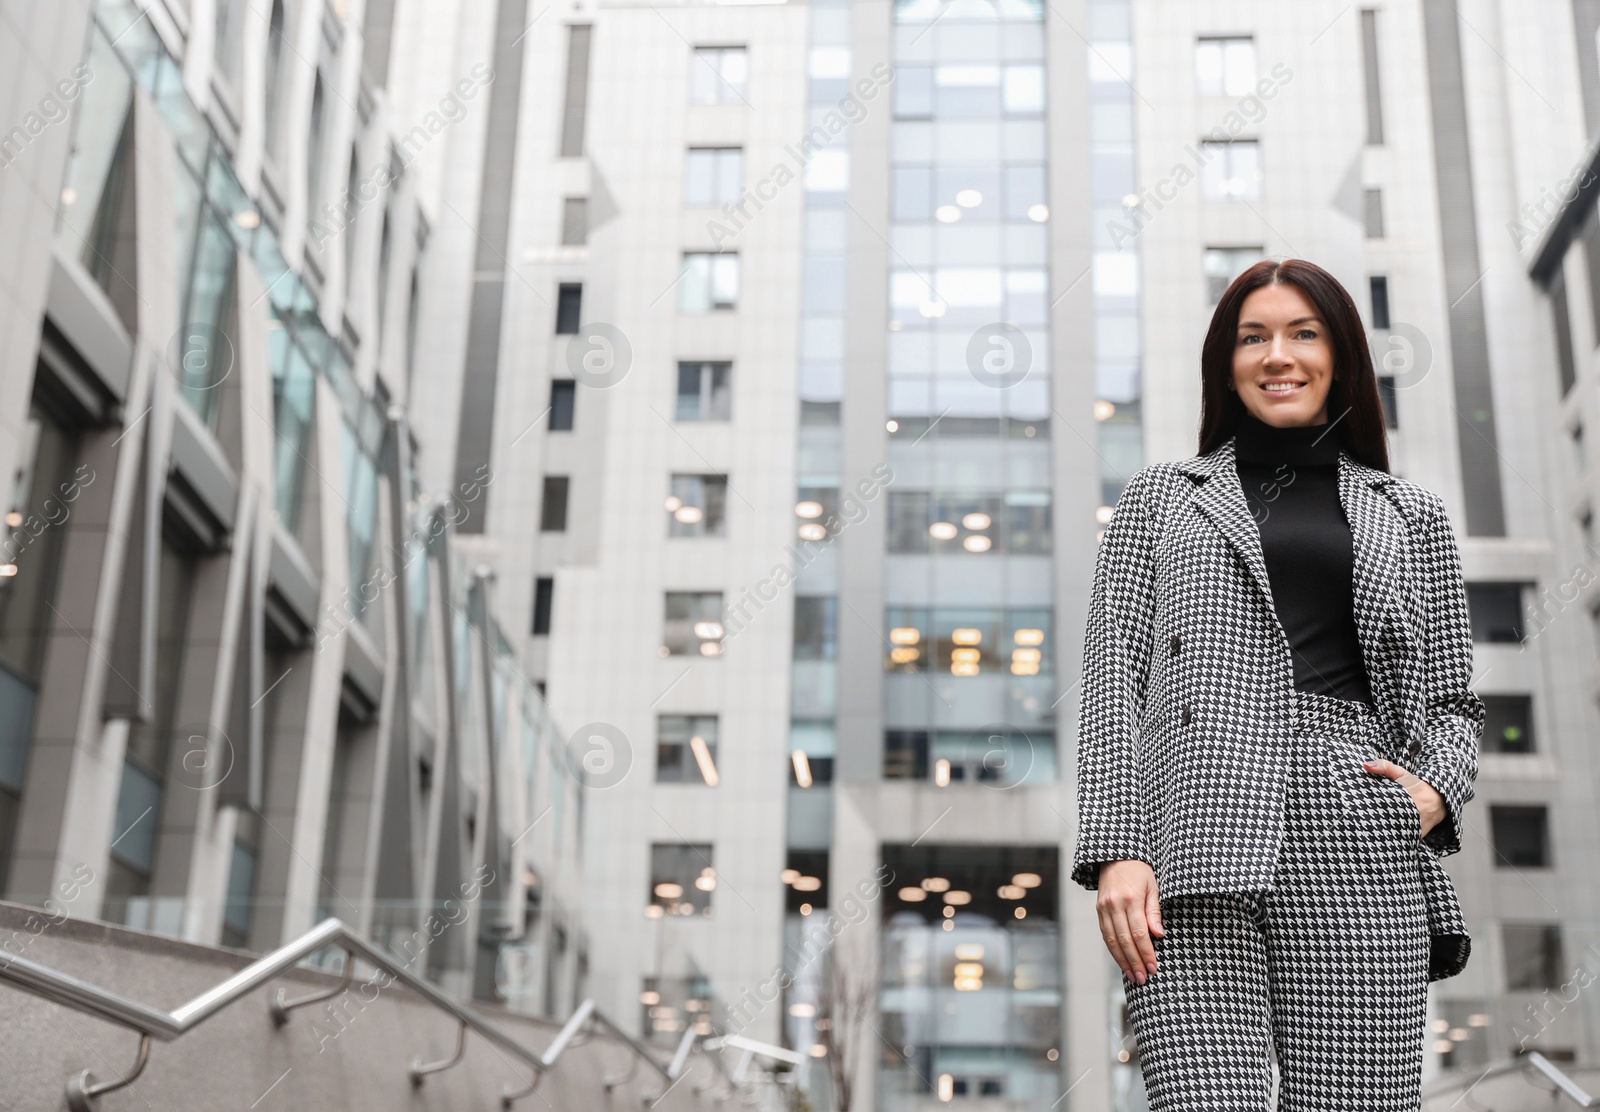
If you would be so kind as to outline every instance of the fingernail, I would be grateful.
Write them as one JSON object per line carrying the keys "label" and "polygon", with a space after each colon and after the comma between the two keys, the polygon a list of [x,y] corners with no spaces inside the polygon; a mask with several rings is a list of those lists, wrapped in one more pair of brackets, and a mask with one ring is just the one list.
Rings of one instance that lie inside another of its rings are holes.
{"label": "fingernail", "polygon": [[1147,968],[1150,974],[1155,974],[1157,970],[1156,962],[1151,962],[1147,963]]}

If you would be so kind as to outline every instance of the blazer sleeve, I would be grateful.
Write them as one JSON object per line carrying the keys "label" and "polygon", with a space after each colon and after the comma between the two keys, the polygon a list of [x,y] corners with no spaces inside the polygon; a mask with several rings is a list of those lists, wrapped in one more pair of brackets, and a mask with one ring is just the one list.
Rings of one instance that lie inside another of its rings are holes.
{"label": "blazer sleeve", "polygon": [[1478,744],[1487,711],[1482,701],[1469,687],[1473,665],[1473,646],[1466,591],[1457,542],[1442,500],[1433,495],[1433,511],[1422,526],[1419,559],[1427,618],[1422,635],[1422,674],[1426,713],[1422,738],[1412,740],[1418,751],[1410,770],[1438,791],[1446,803],[1447,816],[1423,838],[1443,856],[1461,850],[1461,811],[1473,796],[1478,767]]}
{"label": "blazer sleeve", "polygon": [[1140,783],[1134,739],[1144,698],[1154,624],[1156,527],[1153,517],[1153,472],[1146,466],[1131,476],[1104,531],[1096,558],[1085,638],[1077,758],[1078,833],[1071,880],[1089,890],[1097,890],[1100,865],[1111,860],[1138,859],[1155,866],[1149,846],[1145,845]]}

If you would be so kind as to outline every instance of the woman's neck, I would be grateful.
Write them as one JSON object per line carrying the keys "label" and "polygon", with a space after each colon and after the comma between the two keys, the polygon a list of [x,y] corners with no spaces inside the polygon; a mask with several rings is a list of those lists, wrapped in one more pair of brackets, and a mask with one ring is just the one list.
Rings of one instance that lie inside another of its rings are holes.
{"label": "woman's neck", "polygon": [[1312,425],[1279,427],[1267,423],[1245,409],[1240,413],[1235,426],[1235,455],[1237,460],[1262,464],[1329,465],[1337,463],[1340,446],[1338,438],[1328,423]]}

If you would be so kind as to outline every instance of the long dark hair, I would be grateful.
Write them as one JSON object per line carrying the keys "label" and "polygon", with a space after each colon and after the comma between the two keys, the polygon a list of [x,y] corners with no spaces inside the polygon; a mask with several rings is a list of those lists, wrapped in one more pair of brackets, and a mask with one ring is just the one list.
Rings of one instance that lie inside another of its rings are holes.
{"label": "long dark hair", "polygon": [[1204,456],[1234,433],[1236,423],[1246,407],[1236,391],[1228,389],[1233,376],[1233,357],[1242,302],[1252,291],[1269,284],[1294,284],[1316,308],[1326,326],[1333,353],[1333,380],[1327,399],[1328,418],[1343,448],[1357,460],[1378,470],[1389,471],[1386,427],[1375,373],[1360,313],[1346,289],[1329,272],[1309,261],[1294,258],[1283,260],[1262,259],[1244,271],[1231,283],[1215,309],[1202,349],[1202,402],[1198,452]]}

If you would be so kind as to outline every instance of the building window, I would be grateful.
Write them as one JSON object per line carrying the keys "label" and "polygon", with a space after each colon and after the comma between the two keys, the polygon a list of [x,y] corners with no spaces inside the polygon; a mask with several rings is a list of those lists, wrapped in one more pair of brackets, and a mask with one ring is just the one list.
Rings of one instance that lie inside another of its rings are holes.
{"label": "building window", "polygon": [[1255,48],[1252,38],[1202,38],[1197,41],[1195,57],[1198,93],[1203,96],[1243,97],[1254,92],[1257,79]]}
{"label": "building window", "polygon": [[582,283],[560,283],[558,289],[558,297],[555,332],[559,335],[568,335],[577,334],[580,329],[582,294]]}
{"label": "building window", "polygon": [[532,630],[533,635],[546,635],[550,634],[553,597],[553,577],[536,577]]}
{"label": "building window", "polygon": [[1256,140],[1234,140],[1230,141],[1201,141],[1203,164],[1201,172],[1202,195],[1204,199],[1222,201],[1259,198],[1261,182],[1259,146]]}
{"label": "building window", "polygon": [[1501,923],[1507,989],[1511,991],[1539,991],[1559,988],[1565,978],[1560,925],[1553,923]]}
{"label": "building window", "polygon": [[690,103],[704,105],[746,103],[745,97],[748,75],[747,53],[745,47],[699,47],[695,48],[690,70]]}
{"label": "building window", "polygon": [[956,783],[979,783],[996,787],[1012,787],[1020,784],[1053,782],[1057,779],[1055,735],[1053,731],[994,726],[986,730],[900,728],[885,730],[883,778],[931,781],[940,788]]}
{"label": "building window", "polygon": [[713,715],[660,715],[658,719],[658,737],[656,771],[656,782],[691,783],[715,787],[720,782],[716,763],[718,718]]}
{"label": "building window", "polygon": [[1481,742],[1481,751],[1485,753],[1528,754],[1536,751],[1532,728],[1531,695],[1482,695],[1481,699],[1486,709],[1486,720]]}
{"label": "building window", "polygon": [[1548,808],[1543,805],[1491,805],[1490,810],[1493,843],[1496,867],[1527,867],[1544,868],[1550,866],[1548,831]]}
{"label": "building window", "polygon": [[280,125],[283,99],[288,86],[283,74],[283,53],[285,45],[285,14],[283,0],[273,0],[268,18],[264,81],[265,119],[264,123],[266,152],[270,159],[281,162],[282,141]]}
{"label": "building window", "polygon": [[560,157],[580,157],[584,152],[584,142],[591,36],[593,28],[589,25],[575,24],[568,27],[567,65],[560,146]]}
{"label": "building window", "polygon": [[890,644],[883,663],[887,671],[924,673],[934,671],[966,678],[1004,674],[1016,676],[1049,675],[1053,673],[1049,611],[1041,609],[890,608],[885,612]]}
{"label": "building window", "polygon": [[562,532],[566,531],[569,484],[571,479],[567,476],[545,476],[543,482],[543,495],[541,505],[541,532]]}
{"label": "building window", "polygon": [[1395,376],[1389,375],[1377,375],[1377,381],[1386,427],[1390,429],[1395,429],[1399,428],[1398,397]]}
{"label": "building window", "polygon": [[1363,58],[1365,103],[1367,130],[1366,140],[1368,144],[1380,144],[1384,141],[1381,103],[1376,21],[1377,15],[1375,9],[1363,9],[1360,14]]}
{"label": "building window", "polygon": [[1207,247],[1203,255],[1203,273],[1205,278],[1208,304],[1214,306],[1219,303],[1229,286],[1238,275],[1263,257],[1264,249],[1259,246],[1241,247]]}
{"label": "building window", "polygon": [[647,915],[654,917],[665,915],[687,916],[696,914],[708,917],[712,914],[712,894],[718,882],[712,862],[712,846],[708,844],[657,844],[651,846],[651,879]]}
{"label": "building window", "polygon": [[575,380],[567,379],[556,379],[551,382],[550,414],[550,431],[572,431],[574,424],[575,398]]}
{"label": "building window", "polygon": [[731,362],[680,362],[678,365],[676,419],[686,421],[726,421],[731,419]]}
{"label": "building window", "polygon": [[1575,383],[1576,366],[1569,307],[1564,271],[1558,267],[1555,272],[1550,285],[1550,299],[1552,311],[1552,323],[1555,333],[1562,398],[1566,396]]}
{"label": "building window", "polygon": [[1049,490],[1014,490],[1005,492],[960,494],[918,491],[890,491],[888,543],[890,553],[925,554],[982,554],[1043,555],[1051,552],[1051,496]]}
{"label": "building window", "polygon": [[1386,276],[1370,276],[1369,281],[1372,323],[1373,329],[1386,330],[1390,328],[1389,293]]}
{"label": "building window", "polygon": [[713,657],[721,654],[724,633],[721,592],[667,592],[665,596],[663,655],[699,655]]}
{"label": "building window", "polygon": [[562,245],[582,245],[586,243],[588,226],[587,219],[587,197],[569,197],[564,199],[563,207],[561,241]]}
{"label": "building window", "polygon": [[666,502],[668,517],[668,536],[675,537],[726,536],[725,519],[727,480],[726,475],[674,475],[671,479],[671,490]]}
{"label": "building window", "polygon": [[822,542],[830,539],[843,529],[844,521],[839,515],[839,491],[837,487],[802,487],[798,489],[795,513],[798,521],[797,536],[802,540],[813,542]]}
{"label": "building window", "polygon": [[739,290],[740,269],[738,255],[734,253],[685,253],[684,268],[680,280],[680,311],[687,313],[703,313],[715,310],[731,310],[736,308]]}
{"label": "building window", "polygon": [[786,891],[786,914],[808,916],[815,907],[829,908],[830,854],[825,850],[807,850],[789,849],[785,867],[781,875]]}
{"label": "building window", "polygon": [[837,657],[837,596],[797,596],[795,600],[793,638],[793,659],[797,661],[832,661]]}
{"label": "building window", "polygon": [[1467,583],[1467,591],[1473,640],[1482,643],[1520,643],[1524,637],[1523,589],[1527,585],[1519,583]]}
{"label": "building window", "polygon": [[1378,188],[1366,188],[1364,192],[1364,204],[1365,234],[1367,238],[1385,238],[1382,197],[1382,190]]}
{"label": "building window", "polygon": [[685,168],[684,204],[689,207],[714,207],[729,204],[737,204],[743,191],[743,150],[737,146],[716,148],[690,148],[687,154]]}

